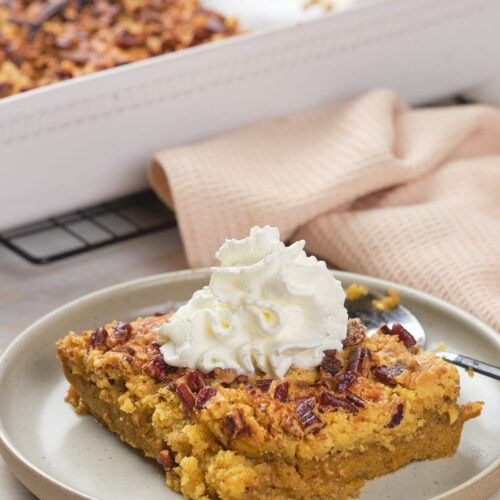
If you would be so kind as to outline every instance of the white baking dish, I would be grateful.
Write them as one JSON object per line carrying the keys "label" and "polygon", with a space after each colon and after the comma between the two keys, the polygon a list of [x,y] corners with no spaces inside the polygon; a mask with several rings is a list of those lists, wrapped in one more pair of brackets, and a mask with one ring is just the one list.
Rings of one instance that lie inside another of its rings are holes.
{"label": "white baking dish", "polygon": [[[194,141],[260,120],[325,104],[380,86],[392,87],[412,103],[430,101],[485,81],[496,71],[495,63],[500,58],[500,0],[384,0],[376,2],[363,2],[356,8],[332,13],[295,23],[289,9],[281,25],[276,14],[267,27],[227,40],[189,49],[57,84],[0,100],[0,229],[138,190],[146,185],[146,167],[148,160],[156,151],[166,147]],[[257,17],[244,14],[273,3],[266,0],[232,0],[233,9],[248,27]],[[210,0],[213,6],[224,0]]]}

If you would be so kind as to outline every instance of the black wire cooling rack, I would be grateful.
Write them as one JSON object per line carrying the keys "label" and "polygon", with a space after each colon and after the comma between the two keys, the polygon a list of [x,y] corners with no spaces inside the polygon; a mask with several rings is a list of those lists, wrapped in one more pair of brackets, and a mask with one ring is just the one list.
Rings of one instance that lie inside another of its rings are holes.
{"label": "black wire cooling rack", "polygon": [[71,212],[58,217],[53,217],[0,233],[0,243],[33,264],[46,264],[109,245],[130,239],[176,225],[174,213],[165,206],[150,189],[138,193],[84,209]]}

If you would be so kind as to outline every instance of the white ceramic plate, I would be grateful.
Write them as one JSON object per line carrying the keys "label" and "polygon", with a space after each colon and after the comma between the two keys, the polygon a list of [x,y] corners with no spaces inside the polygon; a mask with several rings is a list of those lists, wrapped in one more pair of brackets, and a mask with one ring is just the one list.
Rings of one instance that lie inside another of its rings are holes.
{"label": "white ceramic plate", "polygon": [[[139,453],[123,443],[89,416],[77,416],[63,399],[68,385],[62,374],[59,361],[55,357],[55,341],[72,329],[77,331],[96,327],[110,320],[131,320],[138,316],[168,309],[189,298],[193,292],[207,282],[209,274],[206,270],[179,272],[150,277],[122,284],[91,294],[60,308],[41,319],[21,334],[10,346],[0,360],[0,452],[17,478],[39,497],[54,500],[65,498],[134,499],[156,498],[175,499],[181,498],[165,486],[161,468],[152,460],[146,460]],[[451,498],[474,499],[487,498],[500,484],[500,416],[499,382],[477,375],[472,378],[462,371],[462,401],[483,400],[486,404],[482,415],[465,425],[460,446],[454,457],[437,461],[413,463],[396,472],[366,484],[362,491],[361,499],[406,499]],[[403,303],[419,317],[428,335],[430,350],[442,340],[451,349],[494,363],[500,359],[500,338],[495,332],[477,319],[453,306],[423,293],[388,282],[342,272],[335,272],[345,286],[354,281],[367,286],[374,291],[384,292],[391,286],[400,294]]]}

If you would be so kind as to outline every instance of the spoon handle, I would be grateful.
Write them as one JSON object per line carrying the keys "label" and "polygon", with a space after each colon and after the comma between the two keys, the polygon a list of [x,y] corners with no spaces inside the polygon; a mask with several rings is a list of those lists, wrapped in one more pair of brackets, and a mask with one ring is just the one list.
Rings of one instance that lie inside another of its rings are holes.
{"label": "spoon handle", "polygon": [[488,376],[497,380],[500,380],[500,367],[476,360],[466,356],[459,354],[443,351],[445,352],[437,352],[436,355],[444,359],[449,362],[462,367],[466,369],[471,369],[475,372]]}

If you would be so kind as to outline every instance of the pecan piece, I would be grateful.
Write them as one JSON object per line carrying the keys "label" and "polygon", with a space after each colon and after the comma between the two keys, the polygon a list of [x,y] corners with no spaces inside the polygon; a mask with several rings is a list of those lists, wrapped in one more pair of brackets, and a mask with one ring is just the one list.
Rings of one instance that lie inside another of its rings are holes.
{"label": "pecan piece", "polygon": [[162,381],[166,376],[168,374],[176,371],[176,368],[169,365],[165,362],[161,354],[157,354],[152,358],[150,362],[143,366],[144,372],[152,377],[157,381]]}
{"label": "pecan piece", "polygon": [[352,403],[359,407],[366,407],[368,403],[359,396],[347,390],[346,393],[346,399]]}
{"label": "pecan piece", "polygon": [[324,351],[324,356],[320,366],[325,371],[333,375],[337,373],[342,369],[342,365],[341,361],[336,358],[337,350],[333,349]]}
{"label": "pecan piece", "polygon": [[172,453],[170,449],[161,450],[156,459],[159,464],[165,469],[170,469],[174,467],[175,463],[175,461]]}
{"label": "pecan piece", "polygon": [[135,354],[135,350],[134,349],[130,347],[125,345],[125,346],[122,347],[131,355],[134,355]]}
{"label": "pecan piece", "polygon": [[416,341],[414,337],[399,323],[395,323],[391,328],[386,324],[382,325],[379,329],[383,334],[388,335],[394,335],[398,336],[400,341],[404,343],[404,345],[408,348],[412,347],[416,345]]}
{"label": "pecan piece", "polygon": [[142,45],[139,37],[135,35],[130,33],[125,29],[123,29],[116,35],[115,42],[117,46],[123,49],[128,49]]}
{"label": "pecan piece", "polygon": [[202,409],[210,399],[214,397],[217,392],[218,391],[214,388],[210,387],[203,387],[199,392],[197,396],[197,403],[196,408],[198,409]]}
{"label": "pecan piece", "polygon": [[106,347],[106,341],[108,337],[108,333],[105,327],[98,327],[92,334],[90,338],[89,343],[93,348],[102,347]]}
{"label": "pecan piece", "polygon": [[181,383],[177,385],[175,390],[180,400],[183,405],[185,412],[189,414],[193,410],[195,406],[196,401],[195,397],[189,388],[186,383]]}
{"label": "pecan piece", "polygon": [[285,402],[288,396],[289,386],[288,381],[283,381],[278,384],[275,389],[274,394],[274,398],[278,400],[278,401]]}
{"label": "pecan piece", "polygon": [[390,421],[386,426],[388,428],[393,428],[400,424],[403,418],[404,408],[404,403],[402,403],[397,406],[397,410],[395,414],[393,414]]}
{"label": "pecan piece", "polygon": [[129,337],[132,332],[132,327],[129,323],[125,323],[121,322],[114,325],[114,332],[113,336],[118,342],[122,342],[128,340]]}
{"label": "pecan piece", "polygon": [[323,391],[320,396],[319,403],[323,406],[340,407],[352,413],[357,413],[358,411],[357,407],[355,406],[346,399],[335,396],[329,392]]}
{"label": "pecan piece", "polygon": [[241,434],[245,428],[244,420],[239,410],[234,410],[225,415],[225,420],[226,424],[229,430],[230,435],[234,438]]}
{"label": "pecan piece", "polygon": [[135,367],[135,363],[134,359],[128,356],[125,356],[125,360],[132,366],[130,367]]}
{"label": "pecan piece", "polygon": [[360,318],[356,318],[348,320],[347,334],[346,338],[342,342],[344,348],[356,345],[362,343],[365,338],[366,334],[366,327],[362,323]]}
{"label": "pecan piece", "polygon": [[168,313],[162,312],[157,311],[157,312],[154,313],[154,317],[157,317],[166,315]]}
{"label": "pecan piece", "polygon": [[353,372],[342,372],[337,375],[338,382],[336,387],[336,391],[340,393],[344,392],[355,382],[357,378],[357,374]]}
{"label": "pecan piece", "polygon": [[371,357],[371,351],[367,348],[362,347],[358,345],[351,353],[349,357],[347,371],[350,372],[354,372],[359,375],[364,376],[368,373]]}
{"label": "pecan piece", "polygon": [[299,421],[304,430],[305,428],[313,427],[307,431],[313,433],[317,432],[327,424],[323,423],[318,416],[314,414],[312,410],[314,409],[316,403],[314,397],[309,397],[301,400],[298,404],[296,408],[296,413]]}
{"label": "pecan piece", "polygon": [[387,324],[383,324],[379,329],[384,335],[390,335],[393,333]]}
{"label": "pecan piece", "polygon": [[395,385],[398,383],[395,379],[396,376],[402,373],[405,369],[404,365],[398,362],[391,368],[385,365],[380,366],[375,368],[374,373],[375,377],[381,381],[386,383],[390,385]]}
{"label": "pecan piece", "polygon": [[397,323],[393,325],[392,330],[392,334],[394,335],[398,335],[399,338],[404,344],[407,348],[413,347],[416,343],[415,339],[402,325]]}
{"label": "pecan piece", "polygon": [[267,393],[268,392],[273,380],[271,379],[260,379],[255,381],[255,386],[261,391],[265,393]]}
{"label": "pecan piece", "polygon": [[194,392],[198,392],[206,386],[205,379],[202,373],[197,370],[189,370],[186,378],[186,382],[189,388]]}

